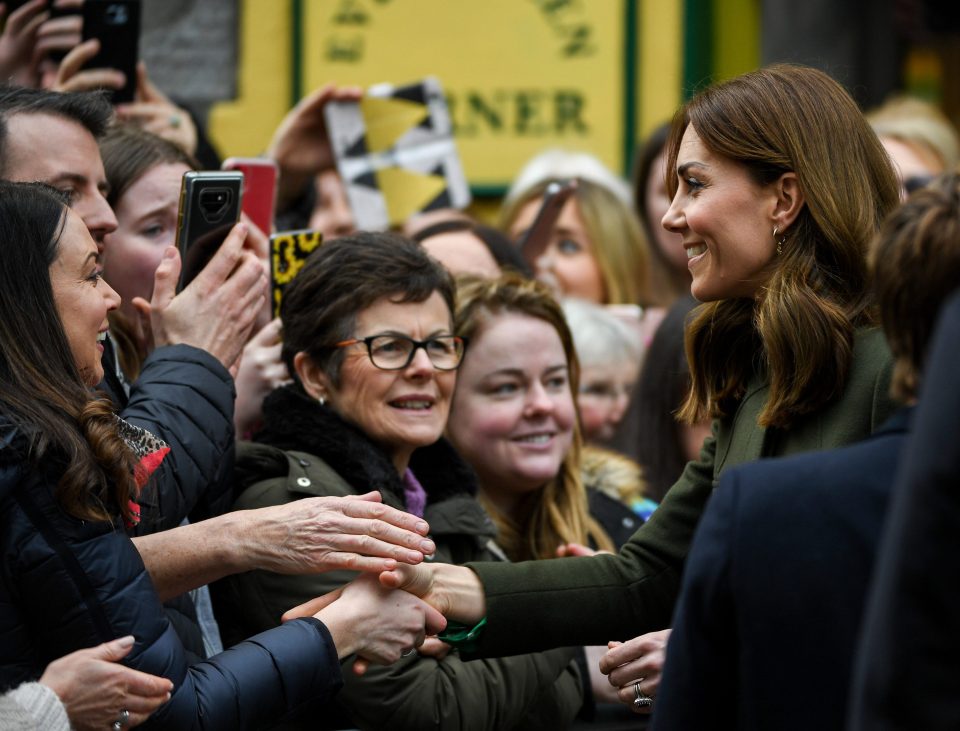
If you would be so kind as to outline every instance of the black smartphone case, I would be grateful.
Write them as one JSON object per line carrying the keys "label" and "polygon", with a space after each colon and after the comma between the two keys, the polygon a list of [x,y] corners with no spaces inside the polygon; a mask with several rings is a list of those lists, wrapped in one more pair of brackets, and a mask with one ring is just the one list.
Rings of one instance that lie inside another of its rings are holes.
{"label": "black smartphone case", "polygon": [[136,85],[136,73],[140,28],[140,0],[85,0],[82,8],[84,41],[95,37],[100,43],[100,52],[86,64],[86,68],[111,68],[125,73],[126,83],[122,89],[113,91],[112,100],[114,104],[133,101]]}
{"label": "black smartphone case", "polygon": [[185,172],[182,180],[176,240],[181,256],[182,263],[179,289],[185,288],[207,264],[221,245],[233,226],[239,221],[243,186],[243,173],[230,171]]}

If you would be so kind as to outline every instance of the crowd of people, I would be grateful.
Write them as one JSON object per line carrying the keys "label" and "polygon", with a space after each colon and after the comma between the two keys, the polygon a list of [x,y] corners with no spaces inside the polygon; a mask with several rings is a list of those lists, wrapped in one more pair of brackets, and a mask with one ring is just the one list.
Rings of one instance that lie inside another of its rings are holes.
{"label": "crowd of people", "polygon": [[[495,227],[450,209],[413,218],[399,232],[357,231],[322,120],[329,101],[358,99],[362,90],[329,85],[304,98],[282,121],[265,153],[278,168],[276,230],[316,228],[325,238],[285,290],[277,319],[269,295],[269,234],[244,217],[192,282],[178,287],[181,259],[175,241],[182,176],[218,164],[201,126],[138,70],[136,101],[114,107],[101,90],[124,83],[113,69],[86,69],[97,42],[80,43],[79,15],[50,18],[44,0],[29,0],[5,16],[0,49],[0,278],[0,729],[242,728],[551,729],[648,721],[653,729],[955,729],[953,574],[934,569],[955,557],[960,395],[952,370],[960,323],[960,145],[948,121],[926,104],[901,98],[867,115],[826,73],[802,66],[774,66],[706,87],[641,144],[629,184],[585,151],[545,150],[516,173]],[[557,220],[536,247],[522,245],[557,184],[566,189]]]}

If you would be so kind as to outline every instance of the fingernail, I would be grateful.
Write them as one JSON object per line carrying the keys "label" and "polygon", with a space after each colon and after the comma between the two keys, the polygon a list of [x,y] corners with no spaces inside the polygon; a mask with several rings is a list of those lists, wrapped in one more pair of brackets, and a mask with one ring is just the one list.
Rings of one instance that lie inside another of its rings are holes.
{"label": "fingernail", "polygon": [[166,248],[164,252],[164,258],[169,259],[173,259],[176,255],[176,248],[171,246]]}
{"label": "fingernail", "polygon": [[423,540],[420,544],[422,551],[428,554],[432,554],[435,550],[435,545],[432,540],[426,539],[428,540]]}
{"label": "fingernail", "polygon": [[418,522],[415,527],[415,530],[420,533],[426,533],[429,528],[428,524],[424,522]]}
{"label": "fingernail", "polygon": [[132,647],[135,641],[134,635],[128,635],[117,639],[116,642],[122,647]]}

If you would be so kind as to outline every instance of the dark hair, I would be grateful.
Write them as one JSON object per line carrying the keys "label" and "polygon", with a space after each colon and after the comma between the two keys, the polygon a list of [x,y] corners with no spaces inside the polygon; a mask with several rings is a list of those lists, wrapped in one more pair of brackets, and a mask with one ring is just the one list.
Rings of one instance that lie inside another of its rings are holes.
{"label": "dark hair", "polygon": [[75,122],[87,129],[95,139],[101,138],[105,133],[113,117],[113,109],[105,91],[81,92],[55,92],[47,90],[12,86],[0,87],[0,175],[5,172],[8,159],[8,119],[15,114],[47,114]]}
{"label": "dark hair", "polygon": [[43,184],[0,182],[0,244],[5,265],[0,268],[0,412],[23,432],[29,441],[27,459],[36,467],[62,460],[66,468],[58,483],[57,499],[65,511],[82,519],[106,519],[115,510],[130,518],[129,500],[134,492],[133,474],[134,458],[117,433],[116,419],[108,401],[92,398],[76,365],[56,307],[49,270],[59,255],[59,244],[66,219],[67,207],[62,195]]}
{"label": "dark hair", "polygon": [[680,436],[681,426],[675,417],[690,390],[690,375],[684,345],[685,329],[689,314],[699,303],[689,295],[675,302],[666,314],[648,347],[636,390],[639,436],[637,460],[642,466],[648,494],[655,501],[661,501],[671,486],[677,481],[687,462]]}
{"label": "dark hair", "polygon": [[194,170],[198,169],[199,165],[195,159],[175,144],[134,125],[125,124],[111,126],[99,141],[99,147],[109,188],[107,201],[111,207],[115,209],[119,200],[130,187],[153,167],[163,164],[182,164]]}
{"label": "dark hair", "polygon": [[662,175],[665,171],[653,169],[653,164],[665,149],[670,135],[671,123],[667,122],[656,128],[637,151],[633,166],[632,183],[634,198],[634,206],[651,250],[651,285],[661,300],[669,304],[677,297],[690,293],[690,274],[685,270],[678,270],[667,258],[665,253],[658,244],[658,230],[661,226],[660,220],[651,220],[647,204],[646,190],[651,175]]}
{"label": "dark hair", "polygon": [[[754,299],[728,299],[708,303],[699,308],[688,330],[688,357],[693,386],[680,416],[689,423],[732,414],[759,362],[765,367],[770,383],[769,396],[757,420],[760,426],[788,427],[797,416],[817,411],[841,395],[851,366],[855,328],[873,321],[872,297],[866,285],[866,250],[884,218],[899,202],[898,183],[888,156],[850,95],[824,72],[803,66],[777,65],[743,75],[704,90],[682,107],[673,120],[668,151],[668,169],[674,171],[684,131],[691,126],[709,151],[743,166],[759,186],[775,182],[783,173],[794,172],[805,201],[794,222],[783,233],[783,255],[775,257],[776,268]],[[668,178],[671,195],[677,190],[676,176]]]}
{"label": "dark hair", "polygon": [[916,398],[932,333],[941,305],[960,283],[960,175],[952,173],[937,178],[927,187],[916,192],[886,220],[872,245],[869,260],[883,328],[895,360],[891,389],[893,396],[904,401]]}
{"label": "dark hair", "polygon": [[452,323],[454,306],[454,284],[451,275],[417,244],[397,234],[380,232],[359,232],[329,242],[308,257],[303,267],[284,292],[280,310],[283,332],[282,356],[291,374],[296,374],[293,361],[298,352],[304,351],[335,385],[339,385],[339,372],[344,350],[334,347],[336,343],[352,337],[357,314],[385,297],[399,303],[426,301],[435,291],[440,294],[450,310]]}
{"label": "dark hair", "polygon": [[497,229],[469,220],[460,220],[442,221],[428,226],[414,234],[411,239],[417,243],[421,243],[433,237],[451,233],[466,232],[470,233],[484,244],[502,271],[512,271],[530,279],[534,275],[516,245],[505,235]]}

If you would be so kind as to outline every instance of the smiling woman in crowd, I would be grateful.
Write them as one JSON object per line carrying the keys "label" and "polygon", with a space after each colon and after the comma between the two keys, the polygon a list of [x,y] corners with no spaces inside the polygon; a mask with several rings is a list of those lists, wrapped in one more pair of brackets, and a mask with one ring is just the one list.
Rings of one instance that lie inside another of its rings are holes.
{"label": "smiling woman in crowd", "polygon": [[[681,108],[674,120],[667,154],[673,200],[662,224],[682,237],[692,275],[692,294],[703,303],[689,326],[686,343],[693,385],[680,416],[690,423],[711,416],[713,431],[651,518],[616,555],[499,565],[478,563],[463,567],[433,564],[385,574],[380,579],[424,596],[448,616],[471,625],[486,617],[475,650],[483,656],[563,645],[625,639],[669,624],[684,561],[701,512],[720,474],[729,466],[756,459],[846,444],[870,434],[893,410],[887,391],[892,360],[876,322],[866,280],[865,249],[887,213],[898,203],[897,181],[886,154],[851,97],[824,72],[797,66],[775,66],[738,77],[702,91]],[[644,704],[650,685],[638,677],[627,680],[620,697]],[[633,659],[627,646],[612,650],[601,666],[607,671]]]}
{"label": "smiling woman in crowd", "polygon": [[[308,496],[357,495],[375,488],[385,503],[427,518],[437,547],[436,559],[455,563],[504,557],[493,543],[495,528],[476,499],[476,477],[442,437],[467,340],[453,333],[454,284],[449,273],[417,244],[393,234],[359,233],[334,240],[313,254],[285,292],[281,307],[284,357],[297,383],[276,390],[264,403],[264,424],[254,443],[240,448],[238,476],[244,491],[235,507],[245,509],[292,502]],[[407,729],[444,728],[503,729],[562,728],[573,718],[581,704],[581,686],[572,651],[566,649],[470,664],[440,648],[432,657],[412,652],[389,670],[369,669],[362,677],[349,672],[336,702],[346,727]],[[215,589],[222,633],[229,639],[276,626],[287,608],[334,589],[352,577],[346,572],[294,577],[262,572],[234,576]],[[315,728],[322,709],[297,715],[298,727]]]}

